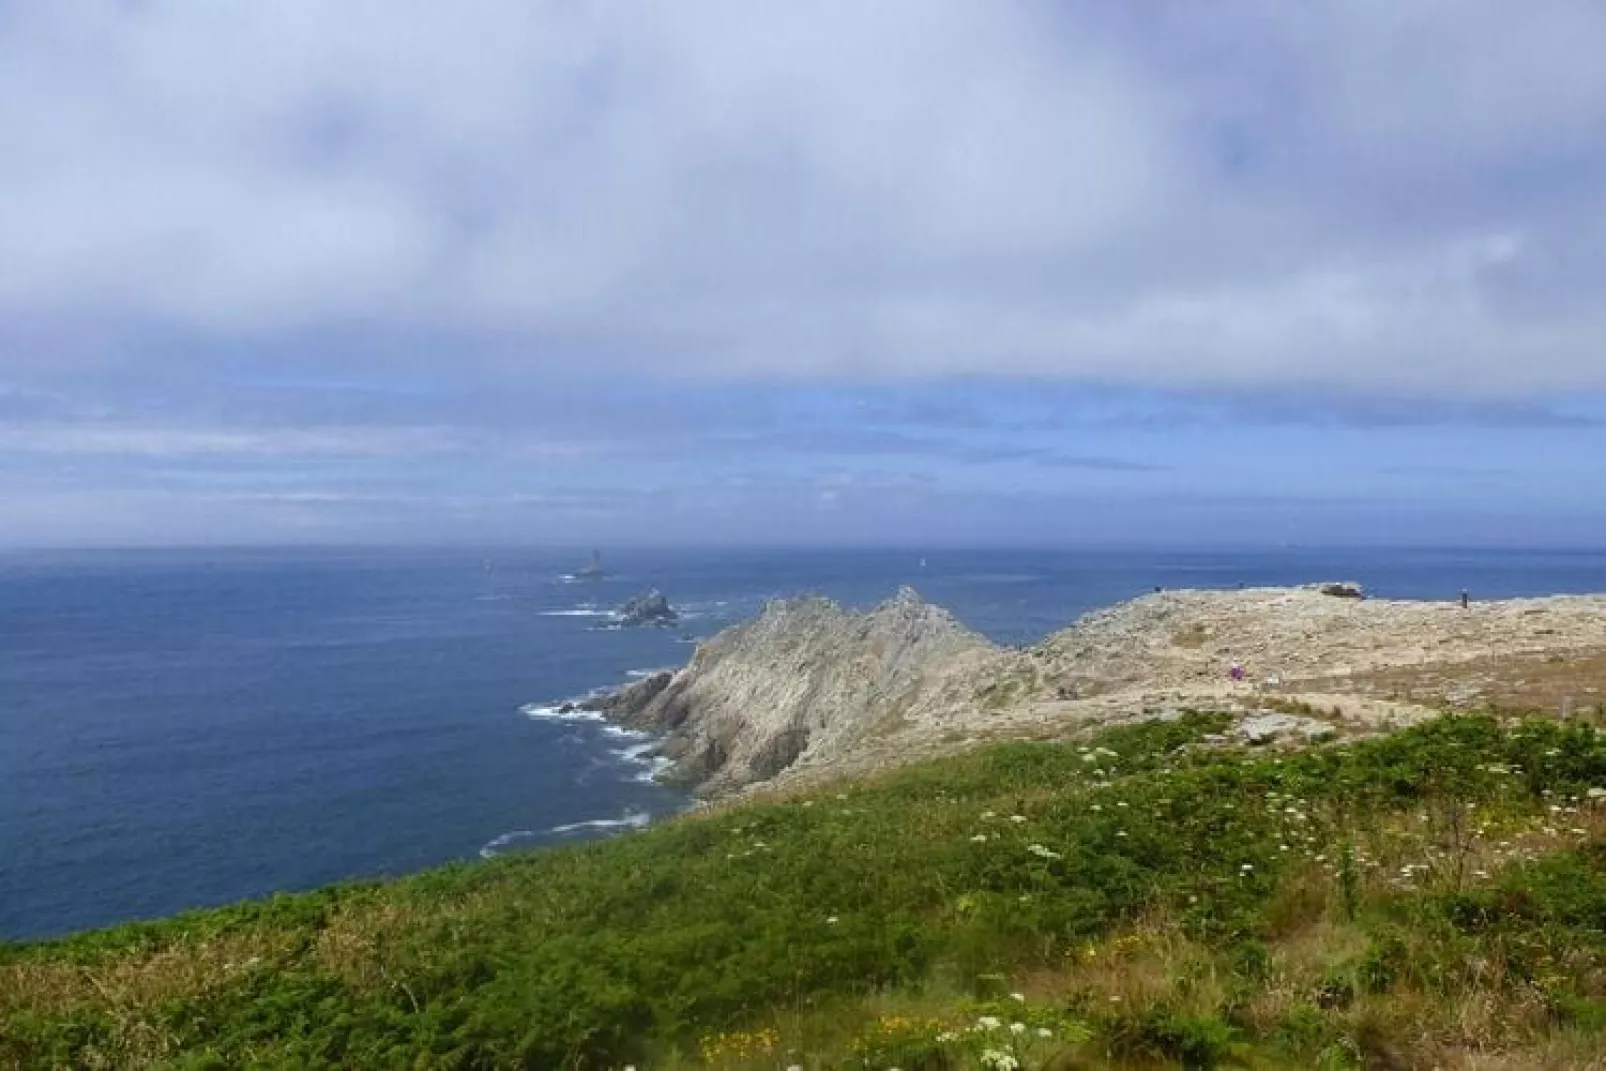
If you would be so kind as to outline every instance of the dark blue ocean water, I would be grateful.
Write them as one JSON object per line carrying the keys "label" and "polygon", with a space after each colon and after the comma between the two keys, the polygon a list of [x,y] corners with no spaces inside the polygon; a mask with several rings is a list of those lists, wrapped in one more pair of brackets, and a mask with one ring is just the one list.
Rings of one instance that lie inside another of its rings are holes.
{"label": "dark blue ocean water", "polygon": [[[597,724],[532,717],[521,711],[623,680],[630,671],[682,663],[692,650],[686,641],[753,613],[767,596],[813,591],[864,606],[908,583],[1002,642],[1030,642],[1088,610],[1161,586],[1224,586],[1356,578],[1381,595],[1448,599],[1467,586],[1479,597],[1606,589],[1606,553],[1438,551],[1128,552],[616,552],[606,563],[616,574],[598,583],[564,579],[584,558],[547,551],[254,550],[0,554],[0,939],[47,935],[359,876],[397,874],[452,860],[597,834],[681,807],[682,798],[648,782],[630,741]],[[682,631],[601,631],[594,615],[653,585],[690,613]]]}

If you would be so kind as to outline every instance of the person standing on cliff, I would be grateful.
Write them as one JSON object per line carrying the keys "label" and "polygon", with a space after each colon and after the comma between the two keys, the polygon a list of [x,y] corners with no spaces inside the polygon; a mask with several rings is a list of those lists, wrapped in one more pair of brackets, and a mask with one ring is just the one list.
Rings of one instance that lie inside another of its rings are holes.
{"label": "person standing on cliff", "polygon": [[1460,598],[1461,607],[1468,610],[1470,599],[1468,590],[1463,589]]}

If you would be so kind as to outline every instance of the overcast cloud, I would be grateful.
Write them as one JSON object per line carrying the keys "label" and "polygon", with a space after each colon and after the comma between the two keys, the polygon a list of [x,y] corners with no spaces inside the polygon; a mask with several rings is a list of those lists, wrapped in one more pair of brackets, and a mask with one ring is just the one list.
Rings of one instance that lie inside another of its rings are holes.
{"label": "overcast cloud", "polygon": [[[13,531],[63,539],[82,528],[114,458],[235,459],[220,495],[236,493],[245,469],[278,458],[300,508],[371,498],[411,459],[464,493],[568,503],[577,488],[718,484],[719,443],[747,442],[777,489],[832,491],[806,472],[858,455],[862,478],[940,482],[942,494],[1001,494],[1022,465],[1078,481],[1189,479],[1155,426],[1223,425],[1222,457],[1243,426],[1289,425],[1503,427],[1508,435],[1573,432],[1567,450],[1592,449],[1606,367],[1606,7],[1591,0],[1211,0],[903,0],[755,3],[750,0],[289,0],[221,5],[175,0],[0,0],[0,492],[12,501]],[[1402,447],[1424,457],[1356,462],[1371,474],[1462,470],[1460,440],[1427,436]],[[139,515],[139,481],[167,476],[117,476],[117,501]],[[1044,414],[1033,387],[1086,393]],[[852,391],[819,410],[814,389]]]}

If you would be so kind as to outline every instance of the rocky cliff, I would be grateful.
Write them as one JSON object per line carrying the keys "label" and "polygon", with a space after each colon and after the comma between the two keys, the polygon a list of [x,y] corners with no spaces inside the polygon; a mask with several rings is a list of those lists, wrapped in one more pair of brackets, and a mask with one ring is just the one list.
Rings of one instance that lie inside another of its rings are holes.
{"label": "rocky cliff", "polygon": [[677,672],[646,679],[599,701],[596,708],[625,724],[665,735],[659,753],[674,761],[670,776],[710,794],[727,792],[787,771],[829,764],[869,740],[895,734],[912,720],[927,721],[969,696],[968,679],[998,657],[998,649],[907,588],[867,613],[854,613],[822,597],[771,601],[754,620],[726,630],[700,646],[688,666]]}
{"label": "rocky cliff", "polygon": [[[869,771],[998,739],[1071,735],[1091,727],[1203,708],[1240,713],[1249,725],[1284,724],[1268,714],[1301,711],[1297,736],[1363,734],[1414,722],[1447,708],[1496,706],[1564,712],[1606,709],[1606,597],[1594,596],[1460,603],[1364,599],[1312,588],[1163,592],[1092,613],[1028,650],[998,648],[908,589],[867,613],[854,613],[819,597],[771,602],[758,617],[706,641],[683,670],[655,675],[587,704],[615,720],[664,735],[660,753],[675,761],[670,777],[714,796],[772,780],[790,782]],[[1231,678],[1232,665],[1243,666],[1245,680]]]}

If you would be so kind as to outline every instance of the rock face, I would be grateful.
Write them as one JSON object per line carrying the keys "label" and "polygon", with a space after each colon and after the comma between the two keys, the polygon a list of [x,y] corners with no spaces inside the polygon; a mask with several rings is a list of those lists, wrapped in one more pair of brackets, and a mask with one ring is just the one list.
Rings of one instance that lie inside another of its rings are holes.
{"label": "rock face", "polygon": [[669,779],[699,786],[704,794],[716,794],[768,779],[790,768],[826,764],[868,739],[894,733],[907,722],[953,705],[952,685],[997,655],[997,648],[907,588],[868,613],[853,613],[822,597],[771,601],[757,618],[724,631],[699,647],[689,665],[665,680],[650,677],[615,695],[607,714],[630,726],[666,735],[659,753],[675,762]]}
{"label": "rock face", "polygon": [[666,627],[678,623],[679,615],[672,607],[664,594],[655,589],[628,601],[617,613],[617,623],[622,627]]}

